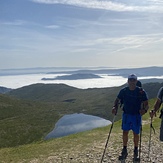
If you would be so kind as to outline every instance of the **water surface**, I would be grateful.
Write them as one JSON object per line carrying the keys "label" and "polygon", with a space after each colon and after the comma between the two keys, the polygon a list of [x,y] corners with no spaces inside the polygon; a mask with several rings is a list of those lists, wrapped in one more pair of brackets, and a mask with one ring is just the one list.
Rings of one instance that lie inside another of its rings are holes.
{"label": "water surface", "polygon": [[77,113],[73,114],[65,115],[56,123],[55,128],[44,138],[47,139],[59,137],[65,136],[76,133],[84,131],[89,130],[100,127],[106,126],[112,123],[110,121],[96,116],[88,115],[82,113],[78,114]]}

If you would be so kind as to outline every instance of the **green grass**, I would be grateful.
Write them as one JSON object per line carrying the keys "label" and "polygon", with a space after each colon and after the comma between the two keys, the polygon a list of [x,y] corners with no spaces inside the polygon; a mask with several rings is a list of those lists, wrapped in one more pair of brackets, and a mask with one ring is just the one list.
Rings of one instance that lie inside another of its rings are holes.
{"label": "green grass", "polygon": [[[76,152],[85,151],[91,148],[94,143],[98,144],[99,142],[103,142],[103,145],[106,141],[106,139],[110,130],[110,124],[109,126],[95,129],[88,131],[83,132],[60,138],[57,138],[46,141],[41,141],[26,145],[18,146],[20,147],[6,148],[0,149],[0,154],[1,162],[11,162],[15,163],[23,161],[24,162],[29,162],[35,159],[40,161],[39,162],[46,160],[49,157],[53,156],[58,156],[61,158],[66,158],[70,157],[73,153],[75,154]],[[116,149],[122,141],[121,139],[118,139],[122,132],[121,129],[121,121],[118,121],[114,123],[114,127],[113,127],[110,139],[113,143],[113,147]],[[158,133],[159,129],[160,121],[158,118],[154,118],[153,123],[154,128]],[[150,129],[149,124],[145,124],[144,126],[143,124],[143,136],[148,135],[149,135],[149,131]],[[103,147],[101,147],[100,151],[101,153],[103,148],[104,150],[104,145]],[[132,137],[132,134],[130,134],[130,137]],[[145,118],[146,120],[146,118],[147,114]]]}
{"label": "green grass", "polygon": [[[51,87],[46,88],[39,93],[39,90],[42,89],[44,85],[33,85],[38,86],[37,91],[37,100],[33,101],[30,99],[19,99],[5,95],[0,95],[0,157],[3,162],[28,162],[38,159],[41,163],[49,157],[53,157],[57,156],[64,159],[64,157],[71,157],[72,153],[80,155],[80,151],[84,151],[91,150],[90,147],[97,142],[97,146],[100,146],[102,152],[107,136],[111,126],[104,127],[76,134],[61,138],[54,139],[47,141],[43,140],[46,135],[54,128],[54,124],[58,121],[60,117],[66,114],[77,113],[84,113],[94,115],[108,119],[112,121],[113,117],[111,110],[113,102],[120,87],[112,88],[95,89],[79,90],[74,89],[72,90],[66,87],[66,93],[63,88],[59,95],[56,99],[59,89],[53,95],[53,90],[50,89]],[[121,139],[118,139],[122,132],[121,131],[121,113],[120,108],[112,131],[111,141],[117,140],[115,141],[117,142],[112,144],[113,147],[118,148],[118,145],[121,144]],[[150,125],[150,121],[149,114],[143,115],[143,120],[148,123],[143,126],[143,135],[145,136],[149,134]],[[159,132],[160,120],[158,117],[153,120],[153,125],[156,129],[157,132]],[[149,102],[150,108],[152,110],[155,99],[151,99]],[[29,91],[27,86],[25,89],[27,94],[25,96],[30,97],[28,93],[33,90],[33,86]],[[70,99],[76,99],[71,102],[64,102]],[[49,94],[44,95],[47,90],[50,91]],[[51,98],[48,97],[50,93]],[[34,98],[34,95],[30,98]]]}
{"label": "green grass", "polygon": [[[27,144],[43,140],[46,135],[53,129],[55,124],[62,115],[81,112],[102,117],[108,119],[112,121],[111,106],[113,102],[108,100],[108,104],[106,104],[107,98],[106,94],[105,89],[89,89],[89,91],[83,90],[83,96],[80,95],[81,98],[77,99],[75,103],[59,102],[51,102],[29,101],[12,98],[8,96],[0,95],[0,101],[1,99],[0,108],[0,129],[1,127],[0,133],[1,137],[0,138],[0,148],[9,147],[15,147],[20,145]],[[84,102],[84,98],[87,97],[90,92],[94,95]],[[121,112],[119,108],[118,114],[116,118],[116,121],[121,118]],[[150,103],[151,109],[155,99],[151,99]],[[149,117],[145,116],[143,117],[147,119]],[[100,93],[102,96],[97,97]],[[97,101],[94,100],[97,99]]]}
{"label": "green grass", "polygon": [[2,95],[0,95],[0,101],[1,99],[0,108],[0,129],[1,127],[0,134],[0,148],[7,147],[12,147],[30,143],[42,140],[48,132],[49,132],[53,129],[54,125],[58,120],[61,117],[56,110],[56,109],[53,105],[36,102],[31,102],[17,99]]}
{"label": "green grass", "polygon": [[[43,140],[46,135],[54,128],[55,124],[62,116],[66,114],[79,113],[83,113],[97,116],[102,117],[108,119],[112,118],[111,111],[111,107],[113,103],[115,96],[109,96],[114,94],[112,92],[115,88],[101,89],[94,89],[82,90],[74,88],[64,85],[38,84],[34,84],[36,85],[29,86],[15,90],[14,89],[15,94],[11,93],[10,95],[0,95],[0,136],[0,148],[9,147],[15,147],[20,145],[27,144],[38,141]],[[70,99],[74,99],[74,102],[66,102]],[[117,120],[121,118],[118,116]]]}
{"label": "green grass", "polygon": [[[83,151],[84,150],[96,141],[98,142],[100,140],[101,142],[102,137],[104,137],[109,129],[108,125],[107,127],[95,129],[93,130],[80,133],[60,138],[52,139],[48,141],[43,141],[35,143],[29,145],[25,145],[14,148],[5,148],[0,150],[0,157],[4,162],[8,162],[12,160],[12,162],[18,162],[24,160],[27,162],[33,160],[34,158],[45,159],[52,154],[60,154],[62,153],[64,157],[66,154],[69,155],[75,150]],[[116,123],[115,126],[116,127],[117,127]]]}

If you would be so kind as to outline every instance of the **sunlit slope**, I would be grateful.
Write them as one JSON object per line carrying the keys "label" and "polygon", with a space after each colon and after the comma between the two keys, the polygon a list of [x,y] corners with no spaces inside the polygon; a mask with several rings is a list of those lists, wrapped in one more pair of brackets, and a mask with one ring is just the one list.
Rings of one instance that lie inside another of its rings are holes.
{"label": "sunlit slope", "polygon": [[52,104],[62,105],[59,109],[63,110],[68,113],[78,113],[80,112],[97,116],[108,119],[110,119],[110,110],[112,107],[113,103],[120,88],[121,87],[103,88],[83,89],[79,89],[63,84],[36,84],[24,87],[11,91],[9,95],[15,96],[15,97],[28,100],[37,101],[43,101],[47,103],[47,102]]}
{"label": "sunlit slope", "polygon": [[45,135],[47,133],[53,128],[56,122],[60,117],[56,108],[53,106],[37,102],[29,102],[22,100],[9,97],[4,95],[0,95],[0,148],[4,147],[8,147],[20,145],[29,143],[37,141],[42,139]]}
{"label": "sunlit slope", "polygon": [[[41,141],[27,145],[20,146],[16,148],[8,148],[0,149],[0,157],[2,162],[23,162],[21,161],[28,162],[63,162],[67,163],[71,161],[74,162],[81,162],[87,163],[96,162],[100,161],[105,145],[108,134],[110,130],[110,124],[109,126],[96,129],[60,138],[52,139],[48,141]],[[121,135],[122,137],[121,126],[121,120],[114,123],[112,131],[111,136],[109,140],[107,149],[106,151],[105,160],[115,159],[119,157],[118,156],[122,147],[122,142]],[[150,118],[148,112],[143,118],[143,123],[142,146],[142,159],[147,159],[149,141],[150,125]],[[160,152],[161,154],[160,147],[162,150],[163,144],[157,144],[159,143],[158,139],[160,120],[159,118],[154,118],[153,123],[154,129],[155,127],[156,134],[152,133],[151,146],[151,150],[155,152],[152,155],[152,157],[155,157],[156,151],[158,157]],[[129,150],[133,150],[132,134],[130,134],[129,146]],[[150,107],[152,108],[154,100],[150,100]],[[130,160],[133,158],[130,152],[128,158]],[[154,148],[156,147],[158,148],[155,151]]]}
{"label": "sunlit slope", "polygon": [[[20,145],[32,143],[38,141],[43,140],[46,135],[53,129],[55,124],[63,115],[67,114],[78,113],[82,113],[89,114],[112,120],[111,108],[118,92],[121,87],[104,88],[84,89],[79,89],[65,85],[61,84],[36,84],[28,86],[12,91],[7,95],[0,95],[0,136],[0,147],[14,147]],[[148,92],[152,91],[149,95],[155,97],[153,91],[157,92],[156,86],[160,86],[160,84],[148,84],[144,86]],[[121,110],[120,108],[116,120],[119,120],[121,117]]]}

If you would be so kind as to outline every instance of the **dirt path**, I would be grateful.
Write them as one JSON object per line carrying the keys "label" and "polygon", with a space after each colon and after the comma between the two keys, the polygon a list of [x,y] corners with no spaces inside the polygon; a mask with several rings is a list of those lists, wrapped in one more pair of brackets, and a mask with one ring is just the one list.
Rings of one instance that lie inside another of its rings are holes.
{"label": "dirt path", "polygon": [[[68,151],[64,151],[60,153],[53,153],[45,160],[41,160],[45,163],[100,163],[101,159],[104,149],[106,141],[102,138],[100,142],[95,142],[88,147],[81,149],[80,145],[73,148]],[[150,153],[149,152],[149,136],[142,135],[142,146],[141,159],[141,163],[145,163],[149,162],[154,163],[163,163],[163,142],[160,142],[158,138],[159,138],[159,134],[157,131],[156,135],[152,134],[151,144]],[[121,133],[115,135],[113,134],[111,135],[105,155],[104,160],[103,158],[103,163],[118,163],[118,157],[121,152],[122,146],[122,137]],[[133,153],[133,145],[132,138],[130,138],[128,144],[128,156],[126,160],[126,163],[132,163]],[[31,161],[31,163],[41,162],[39,160]],[[150,158],[148,158],[148,154],[150,154]],[[106,137],[107,139],[107,135],[105,135]]]}

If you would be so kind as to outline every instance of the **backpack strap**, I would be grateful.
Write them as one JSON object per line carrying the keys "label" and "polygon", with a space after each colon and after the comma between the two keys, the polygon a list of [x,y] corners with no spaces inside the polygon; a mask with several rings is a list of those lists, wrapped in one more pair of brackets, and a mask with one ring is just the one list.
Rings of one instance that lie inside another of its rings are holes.
{"label": "backpack strap", "polygon": [[139,95],[138,96],[140,101],[142,102],[143,100],[143,96],[145,92],[144,91],[142,87],[138,87],[139,89]]}

